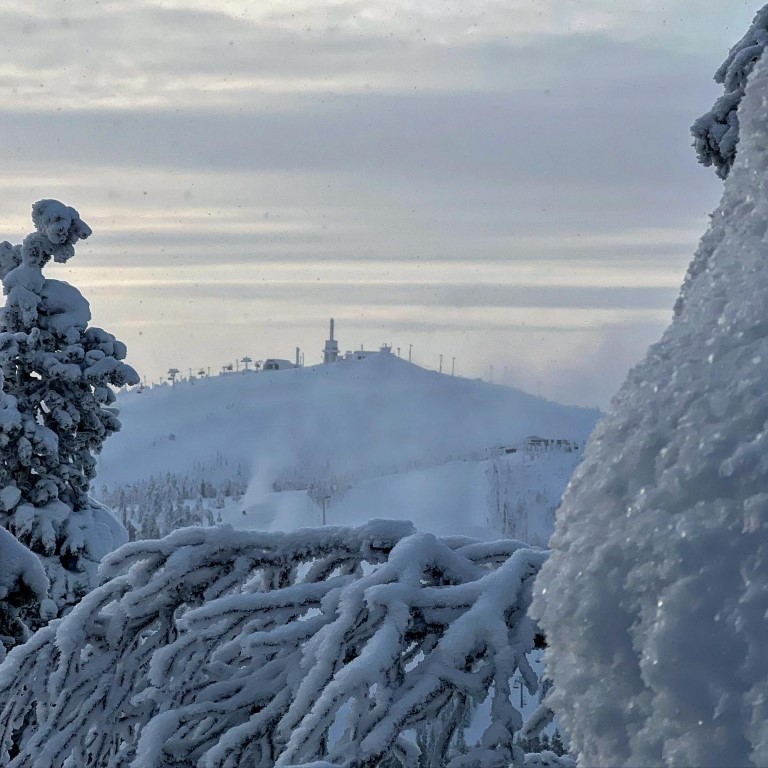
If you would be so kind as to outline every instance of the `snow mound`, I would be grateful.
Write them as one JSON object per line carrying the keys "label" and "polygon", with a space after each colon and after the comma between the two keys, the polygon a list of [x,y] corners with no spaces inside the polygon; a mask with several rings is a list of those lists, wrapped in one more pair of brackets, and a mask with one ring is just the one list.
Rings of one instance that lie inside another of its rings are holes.
{"label": "snow mound", "polygon": [[741,132],[739,151],[720,205],[689,269],[673,323],[643,361],[631,371],[608,416],[598,426],[559,510],[552,554],[538,578],[533,610],[549,637],[548,668],[554,680],[553,702],[581,764],[592,766],[768,766],[768,622],[768,388],[768,68],[765,57],[754,69],[739,113]]}

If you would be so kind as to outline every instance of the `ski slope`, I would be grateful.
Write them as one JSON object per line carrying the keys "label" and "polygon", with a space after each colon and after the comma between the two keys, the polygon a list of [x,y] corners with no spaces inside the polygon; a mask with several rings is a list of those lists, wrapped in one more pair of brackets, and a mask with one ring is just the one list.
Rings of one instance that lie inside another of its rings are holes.
{"label": "ski slope", "polygon": [[[168,474],[185,474],[195,464],[209,463],[217,457],[232,463],[247,461],[252,476],[244,497],[228,500],[220,517],[237,527],[282,530],[321,524],[321,496],[327,496],[326,515],[328,524],[354,524],[377,517],[409,519],[426,531],[480,535],[487,526],[488,470],[499,446],[521,446],[530,435],[583,443],[598,418],[598,411],[556,404],[510,388],[431,372],[384,352],[362,360],[290,370],[230,374],[123,394],[119,400],[123,430],[110,440],[99,460],[97,486],[115,487]],[[551,498],[558,500],[575,465],[575,458],[540,457],[536,465],[521,453],[512,462],[520,479],[520,496],[531,502],[538,494],[551,507]],[[537,533],[546,541],[551,523]],[[312,500],[306,489],[316,487]]]}

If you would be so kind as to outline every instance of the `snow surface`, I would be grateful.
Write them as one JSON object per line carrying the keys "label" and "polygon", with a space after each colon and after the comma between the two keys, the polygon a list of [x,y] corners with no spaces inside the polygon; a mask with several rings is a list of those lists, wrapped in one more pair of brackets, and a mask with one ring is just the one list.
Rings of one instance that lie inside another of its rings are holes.
{"label": "snow surface", "polygon": [[[249,460],[253,474],[245,497],[236,505],[228,503],[222,520],[246,529],[285,530],[321,523],[321,497],[328,494],[327,521],[332,524],[353,525],[375,517],[412,519],[421,530],[487,537],[487,473],[493,447],[519,445],[530,435],[584,442],[599,415],[595,410],[563,406],[513,389],[427,371],[389,354],[377,354],[359,361],[284,371],[231,374],[121,395],[119,401],[123,429],[109,441],[99,459],[97,486],[116,487],[166,473],[187,473],[194,464],[211,464],[218,455],[234,465]],[[542,455],[536,469],[520,453],[508,458],[522,497],[532,487],[549,506],[557,503],[578,459],[575,455]],[[533,520],[528,527],[537,543],[544,543],[551,530],[551,520],[542,529]],[[316,486],[312,501],[305,489]]]}
{"label": "snow surface", "polygon": [[[403,519],[411,520],[419,530],[427,530],[441,535],[458,534],[493,540],[504,528],[509,535],[537,546],[546,546],[554,525],[554,510],[582,454],[560,452],[529,452],[523,449],[497,463],[508,468],[509,478],[502,491],[511,500],[508,523],[505,527],[490,515],[489,500],[490,473],[495,461],[457,460],[433,467],[363,479],[345,491],[328,499],[326,505],[326,522],[332,525],[354,525],[363,520],[378,518]],[[322,523],[322,508],[303,490],[274,492],[267,486],[252,483],[246,495],[240,500],[228,500],[222,513],[222,521],[242,529],[269,530],[290,530]]]}
{"label": "snow surface", "polygon": [[741,135],[738,153],[720,205],[688,271],[672,325],[629,376],[607,416],[597,428],[560,508],[550,556],[537,581],[533,613],[540,620],[549,640],[548,669],[554,680],[553,702],[582,766],[768,766],[768,466],[768,112],[768,61],[764,56],[753,71],[740,110]]}

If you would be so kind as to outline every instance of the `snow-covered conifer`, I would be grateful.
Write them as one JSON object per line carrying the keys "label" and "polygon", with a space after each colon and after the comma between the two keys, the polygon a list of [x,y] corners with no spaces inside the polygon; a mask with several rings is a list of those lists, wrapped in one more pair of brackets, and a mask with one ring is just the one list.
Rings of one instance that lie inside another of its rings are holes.
{"label": "snow-covered conifer", "polygon": [[768,766],[768,452],[768,60],[765,56],[754,66],[738,114],[741,133],[738,152],[722,198],[690,267],[672,325],[633,370],[591,440],[559,510],[551,555],[537,579],[533,611],[546,631],[548,671],[555,683],[551,699],[580,764],[592,766]]}
{"label": "snow-covered conifer", "polygon": [[[46,278],[41,271],[51,258],[62,263],[74,256],[74,244],[92,233],[75,210],[51,199],[35,202],[32,212],[35,231],[26,237],[21,247],[0,246],[0,267],[9,270],[2,275],[6,303],[0,315],[0,367],[4,375],[4,392],[10,395],[20,423],[0,453],[3,459],[2,524],[41,558],[51,584],[51,596],[59,610],[72,604],[94,585],[97,565],[102,556],[124,542],[125,531],[106,509],[89,498],[88,490],[95,473],[95,455],[101,449],[104,439],[119,428],[111,386],[138,383],[136,372],[124,362],[126,347],[101,328],[89,327],[90,307],[78,290],[65,282]],[[40,618],[28,615],[34,625]]]}
{"label": "snow-covered conifer", "polygon": [[[39,631],[28,643],[13,650],[0,668],[0,761],[12,768],[205,766],[209,768],[254,768],[396,766],[400,768],[505,768],[526,762],[515,738],[532,738],[548,721],[539,710],[526,730],[510,695],[511,681],[519,673],[532,694],[539,682],[526,657],[533,647],[536,628],[526,614],[534,579],[547,553],[512,541],[484,542],[414,533],[409,523],[374,521],[361,527],[308,529],[285,534],[237,531],[226,527],[181,529],[161,540],[132,542],[106,557],[102,565],[103,583],[63,617]],[[459,737],[475,702],[488,699],[486,722],[471,741]],[[535,765],[571,766],[571,762],[545,762],[537,755]],[[419,755],[417,744],[428,745],[429,753]],[[15,757],[2,752],[14,743]]]}
{"label": "snow-covered conifer", "polygon": [[768,42],[768,6],[764,6],[756,15],[751,26],[745,35],[730,51],[728,56],[715,74],[714,81],[723,85],[725,92],[715,103],[711,109],[695,121],[691,129],[694,140],[694,146],[700,162],[706,166],[714,166],[719,177],[726,178],[735,159],[740,130],[739,125],[738,108],[744,95],[747,80]]}
{"label": "snow-covered conifer", "polygon": [[6,651],[29,638],[29,630],[21,615],[39,616],[43,620],[55,616],[55,607],[47,596],[48,592],[48,581],[39,558],[11,535],[8,531],[0,526],[0,660],[5,659]]}
{"label": "snow-covered conifer", "polygon": [[[0,526],[0,658],[4,658],[6,650],[27,638],[29,630],[21,616],[34,617],[35,621],[51,618],[55,614],[48,596],[48,584],[43,567],[38,558],[6,530]],[[22,433],[23,419],[16,406],[16,398],[3,392],[3,376],[0,370],[0,455],[13,450]],[[0,461],[0,519],[1,524],[8,525],[9,513],[20,499],[20,491],[12,484],[11,462]]]}

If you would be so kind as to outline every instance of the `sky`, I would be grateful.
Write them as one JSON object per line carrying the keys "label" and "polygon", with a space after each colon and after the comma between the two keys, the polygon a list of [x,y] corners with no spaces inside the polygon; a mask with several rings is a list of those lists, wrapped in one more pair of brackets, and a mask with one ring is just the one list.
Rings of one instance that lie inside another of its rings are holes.
{"label": "sky", "polygon": [[240,358],[292,358],[298,345],[307,365],[319,362],[330,316],[334,316],[341,351],[389,343],[419,364],[465,376],[489,378],[567,403],[606,406],[627,373],[669,321],[678,286],[723,187],[712,171],[696,164],[688,127],[720,94],[711,76],[763,3],[737,0],[324,0],[2,0],[0,74],[0,238],[19,243],[30,228],[30,203],[49,196],[76,207],[95,232],[69,264],[48,267],[48,275],[74,283],[91,302],[94,322],[127,341],[130,361],[148,381],[159,381],[169,369],[216,371]]}

